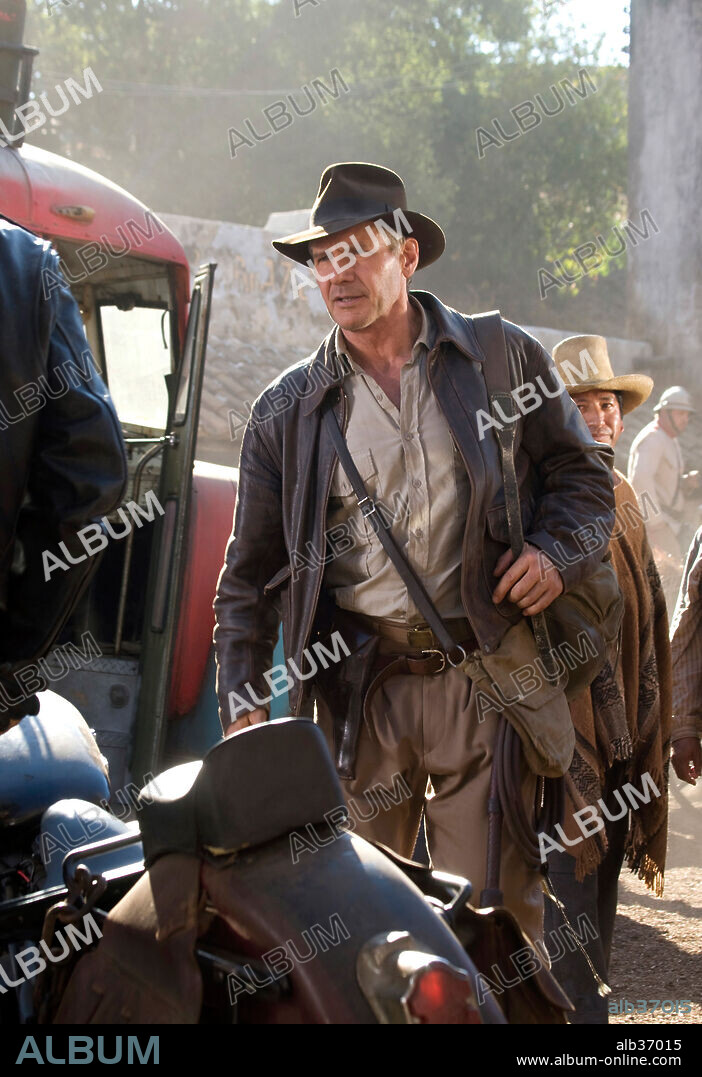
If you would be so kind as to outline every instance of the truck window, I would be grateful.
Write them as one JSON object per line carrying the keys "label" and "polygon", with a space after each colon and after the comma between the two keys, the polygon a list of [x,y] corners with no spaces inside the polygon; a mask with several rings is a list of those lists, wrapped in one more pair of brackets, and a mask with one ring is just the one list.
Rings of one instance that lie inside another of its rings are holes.
{"label": "truck window", "polygon": [[164,375],[171,372],[170,320],[161,308],[135,306],[129,310],[120,310],[116,305],[101,305],[99,309],[103,344],[109,388],[121,423],[162,431],[167,424],[168,398]]}

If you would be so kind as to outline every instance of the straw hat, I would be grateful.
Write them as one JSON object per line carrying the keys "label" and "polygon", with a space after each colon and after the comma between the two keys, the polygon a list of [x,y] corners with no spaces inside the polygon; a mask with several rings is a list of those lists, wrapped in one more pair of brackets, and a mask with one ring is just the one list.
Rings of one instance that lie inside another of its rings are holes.
{"label": "straw hat", "polygon": [[419,244],[418,270],[430,264],[440,257],[445,247],[445,236],[439,225],[430,218],[417,212],[408,210],[404,183],[397,173],[385,167],[363,162],[346,162],[329,165],[322,175],[317,196],[311,212],[309,227],[303,231],[274,240],[272,244],[276,250],[305,266],[309,257],[308,242],[326,237],[367,221],[382,219],[394,225],[396,211],[401,210],[410,227],[412,236]]}
{"label": "straw hat", "polygon": [[622,394],[622,413],[627,414],[645,402],[651,394],[654,383],[651,377],[641,374],[614,376],[605,338],[597,335],[577,335],[565,339],[557,344],[553,351],[553,359],[571,397],[592,390],[605,390]]}

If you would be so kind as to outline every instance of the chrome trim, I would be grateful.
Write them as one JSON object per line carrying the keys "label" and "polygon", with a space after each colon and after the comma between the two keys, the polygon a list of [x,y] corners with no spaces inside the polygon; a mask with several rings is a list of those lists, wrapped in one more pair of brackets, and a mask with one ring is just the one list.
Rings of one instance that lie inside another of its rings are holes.
{"label": "chrome trim", "polygon": [[455,663],[447,652],[446,658],[451,666],[454,668],[458,668],[468,657],[467,653],[463,646],[457,643],[457,649],[461,651],[462,657]]}
{"label": "chrome trim", "polygon": [[412,1015],[409,1009],[409,1000],[415,988],[418,977],[433,968],[440,968],[450,971],[456,978],[465,982],[477,1012],[482,1012],[477,1004],[470,975],[464,970],[434,953],[425,951],[410,933],[397,931],[377,935],[366,942],[359,952],[356,965],[356,973],[359,986],[380,1024],[422,1024],[420,1020]]}
{"label": "chrome trim", "polygon": [[[376,505],[369,496],[366,496],[357,502],[357,504],[361,511],[363,518],[367,518],[377,511]],[[369,502],[369,506],[364,507],[365,502]]]}

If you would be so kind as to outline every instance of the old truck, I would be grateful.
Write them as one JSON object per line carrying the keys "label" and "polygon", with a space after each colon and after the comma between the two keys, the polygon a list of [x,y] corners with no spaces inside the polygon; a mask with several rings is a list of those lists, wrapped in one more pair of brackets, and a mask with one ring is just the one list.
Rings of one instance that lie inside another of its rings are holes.
{"label": "old truck", "polygon": [[[95,733],[98,745],[109,762],[113,793],[157,770],[165,763],[199,756],[221,736],[214,687],[212,600],[231,527],[238,471],[195,459],[200,402],[215,265],[201,265],[190,288],[190,270],[184,249],[166,225],[137,198],[87,167],[25,143],[21,107],[29,102],[32,63],[36,50],[23,45],[24,0],[1,0],[0,16],[0,214],[51,241],[60,256],[62,270],[80,307],[86,335],[96,363],[112,394],[127,445],[130,476],[124,503],[138,504],[144,513],[122,540],[111,540],[86,594],[72,615],[61,642],[73,641],[72,662],[46,660],[45,670],[56,672],[49,686],[75,704]],[[285,698],[274,701],[272,717],[284,714]],[[113,533],[126,530],[115,512]]]}

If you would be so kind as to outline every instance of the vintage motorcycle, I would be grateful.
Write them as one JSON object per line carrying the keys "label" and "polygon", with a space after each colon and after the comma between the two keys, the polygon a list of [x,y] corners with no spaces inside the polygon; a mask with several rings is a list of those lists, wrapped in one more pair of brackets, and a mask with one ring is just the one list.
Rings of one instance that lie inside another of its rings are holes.
{"label": "vintage motorcycle", "polygon": [[[285,718],[250,728],[214,746],[201,761],[182,764],[157,775],[138,795],[136,818],[128,823],[104,809],[109,792],[105,765],[89,728],[75,707],[52,692],[45,692],[39,715],[27,718],[0,739],[0,1022],[30,1024],[38,1022],[321,1023],[505,1023],[505,1016],[491,995],[481,996],[470,948],[479,941],[485,914],[470,908],[470,883],[395,856],[344,829],[344,797],[321,732],[311,720]],[[291,855],[292,835],[305,836],[314,853]]]}

